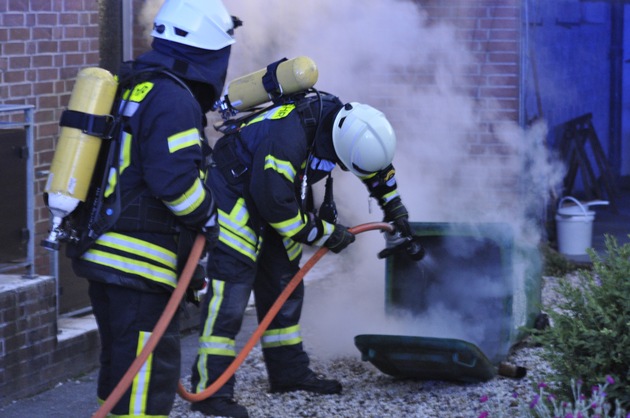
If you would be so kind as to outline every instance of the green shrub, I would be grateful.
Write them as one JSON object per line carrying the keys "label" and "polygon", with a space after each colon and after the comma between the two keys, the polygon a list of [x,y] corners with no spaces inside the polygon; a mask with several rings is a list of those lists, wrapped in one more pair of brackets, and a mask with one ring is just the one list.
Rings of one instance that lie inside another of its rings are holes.
{"label": "green shrub", "polygon": [[579,265],[553,249],[547,244],[541,244],[540,249],[544,262],[543,274],[546,276],[561,277],[585,267]]}
{"label": "green shrub", "polygon": [[595,386],[609,375],[614,378],[615,383],[606,389],[610,400],[618,400],[625,409],[630,408],[630,244],[619,246],[614,237],[606,236],[606,255],[601,257],[591,250],[587,250],[593,263],[593,270],[578,270],[578,284],[565,280],[560,281],[558,290],[563,299],[558,306],[548,310],[552,326],[541,331],[533,330],[532,341],[543,346],[543,355],[557,374],[549,379],[560,383],[559,387],[570,388],[572,379],[579,379],[583,381],[584,395],[588,396],[590,388]]}

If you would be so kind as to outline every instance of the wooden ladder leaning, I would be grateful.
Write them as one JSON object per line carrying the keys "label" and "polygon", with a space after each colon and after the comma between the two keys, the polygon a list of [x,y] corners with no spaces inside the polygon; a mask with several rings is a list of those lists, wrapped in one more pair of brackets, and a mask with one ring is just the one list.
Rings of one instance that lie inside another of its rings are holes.
{"label": "wooden ladder leaning", "polygon": [[[592,123],[592,113],[588,113],[569,121],[562,125],[563,132],[560,140],[559,149],[568,169],[564,179],[564,190],[566,194],[572,194],[578,172],[580,172],[585,194],[588,201],[597,199],[608,200],[612,211],[617,213],[616,199],[620,192],[609,164],[607,160]],[[593,158],[598,168],[598,178],[587,152],[587,145],[591,148]]]}

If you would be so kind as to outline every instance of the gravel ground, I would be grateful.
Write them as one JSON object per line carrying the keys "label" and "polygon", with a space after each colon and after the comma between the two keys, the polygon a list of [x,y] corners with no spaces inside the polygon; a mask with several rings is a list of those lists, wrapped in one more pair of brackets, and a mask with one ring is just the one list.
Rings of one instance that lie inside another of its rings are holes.
{"label": "gravel ground", "polygon": [[[533,394],[531,387],[542,380],[544,373],[550,372],[549,366],[540,357],[541,349],[523,343],[514,348],[507,359],[508,363],[526,368],[527,375],[521,379],[498,376],[486,382],[474,383],[464,383],[437,381],[399,380],[382,373],[370,363],[362,361],[359,355],[322,360],[311,354],[312,367],[316,372],[341,381],[344,387],[342,395],[314,395],[303,392],[296,392],[285,394],[269,394],[266,373],[259,346],[254,349],[237,373],[236,400],[247,408],[251,417],[372,417],[475,418],[491,406],[511,409],[503,416],[518,417],[513,393],[517,393],[520,399],[530,399]],[[547,306],[556,302],[557,296],[553,290],[558,279],[545,277],[543,281],[543,303]],[[188,417],[201,418],[203,414],[189,411],[189,403],[178,397],[171,417]],[[489,396],[486,403],[479,402],[482,396]]]}
{"label": "gravel ground", "polygon": [[[468,384],[450,382],[430,381],[397,380],[380,372],[369,363],[356,358],[342,358],[324,363],[313,359],[313,368],[318,372],[340,380],[344,386],[342,395],[313,395],[303,392],[296,392],[285,394],[267,394],[266,374],[259,350],[253,352],[239,370],[236,400],[247,408],[251,418],[262,417],[385,417],[468,418],[477,417],[489,405],[480,403],[481,396],[488,395],[490,404],[500,403],[507,406],[512,400],[512,393],[517,392],[521,397],[531,393],[531,385],[538,382],[542,373],[549,368],[539,357],[540,348],[522,347],[509,357],[509,362],[528,368],[527,376],[521,379],[508,378],[499,376],[487,382]],[[188,403],[179,398],[170,417],[204,417],[199,412],[190,412]]]}

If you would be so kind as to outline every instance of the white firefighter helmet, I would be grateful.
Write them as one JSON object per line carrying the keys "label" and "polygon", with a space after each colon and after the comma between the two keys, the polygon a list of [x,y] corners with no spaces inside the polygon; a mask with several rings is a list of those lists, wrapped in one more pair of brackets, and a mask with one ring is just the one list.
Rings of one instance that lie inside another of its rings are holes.
{"label": "white firefighter helmet", "polygon": [[381,170],[387,167],[393,160],[396,144],[396,137],[393,128],[383,113],[368,105],[353,102],[345,105],[336,115],[333,127],[332,138],[335,151],[342,164],[350,171],[358,176],[364,176]]}
{"label": "white firefighter helmet", "polygon": [[232,18],[223,4],[221,0],[166,0],[155,17],[151,36],[207,50],[219,50],[235,42],[232,36],[234,25]]}

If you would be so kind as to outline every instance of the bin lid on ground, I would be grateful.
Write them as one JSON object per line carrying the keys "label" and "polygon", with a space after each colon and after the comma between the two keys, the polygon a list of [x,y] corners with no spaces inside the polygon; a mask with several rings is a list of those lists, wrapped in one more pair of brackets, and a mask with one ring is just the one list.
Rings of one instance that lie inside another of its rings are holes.
{"label": "bin lid on ground", "polygon": [[408,336],[373,334],[355,335],[355,344],[361,353],[363,361],[368,361],[382,372],[397,378],[411,378],[425,380],[438,380],[468,382],[488,381],[496,375],[496,368],[479,348],[474,344],[463,340],[455,339],[415,336]]}

